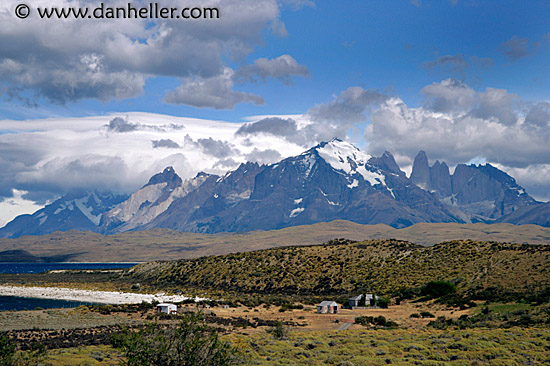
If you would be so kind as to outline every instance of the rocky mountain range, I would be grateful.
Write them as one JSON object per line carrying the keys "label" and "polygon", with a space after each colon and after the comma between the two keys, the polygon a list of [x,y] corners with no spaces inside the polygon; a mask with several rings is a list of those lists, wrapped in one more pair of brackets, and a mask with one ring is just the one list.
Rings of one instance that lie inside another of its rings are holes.
{"label": "rocky mountain range", "polygon": [[486,222],[536,223],[549,226],[548,218],[549,206],[536,201],[506,173],[490,165],[458,165],[452,175],[446,163],[437,161],[430,167],[425,153],[421,151],[415,159],[410,178],[401,170],[391,153],[385,152],[381,157],[371,157],[345,141],[334,139],[329,142],[324,142],[300,154],[269,165],[246,163],[222,176],[200,173],[192,179],[183,181],[170,166],[152,177],[146,185],[128,197],[100,195],[96,192],[82,197],[67,196],[30,215],[19,216],[0,230],[0,237],[12,237],[73,229],[94,231],[109,234],[133,230],[167,228],[183,231],[209,233],[266,230],[343,219],[362,224],[384,223],[396,228],[406,227],[421,222]]}
{"label": "rocky mountain range", "polygon": [[461,164],[457,165],[452,176],[446,163],[437,161],[430,168],[425,152],[420,151],[414,161],[412,173],[410,179],[416,185],[434,194],[454,212],[467,222],[490,222],[496,220],[507,220],[503,218],[513,213],[519,209],[530,207],[539,203],[527,194],[525,190],[516,183],[515,179],[504,172],[489,164],[481,165],[471,165]]}
{"label": "rocky mountain range", "polygon": [[72,192],[58,199],[52,203],[37,211],[31,215],[20,215],[0,229],[0,237],[17,237],[25,235],[42,235],[57,231],[79,230],[84,231],[97,231],[103,214],[111,209],[124,202],[129,197],[126,195],[120,195],[107,192],[93,191],[91,192]]}

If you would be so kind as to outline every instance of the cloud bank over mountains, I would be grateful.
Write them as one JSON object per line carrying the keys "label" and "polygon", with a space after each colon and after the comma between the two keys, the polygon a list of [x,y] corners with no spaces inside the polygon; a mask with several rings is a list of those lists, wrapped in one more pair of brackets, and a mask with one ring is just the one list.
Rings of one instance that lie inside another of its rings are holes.
{"label": "cloud bank over mountains", "polygon": [[[24,198],[41,204],[71,190],[96,188],[127,192],[137,189],[151,175],[171,164],[184,179],[194,176],[199,171],[221,174],[245,161],[268,163],[296,154],[318,142],[337,137],[355,141],[373,155],[380,155],[386,150],[391,151],[401,166],[412,165],[412,159],[421,148],[433,159],[444,160],[451,166],[468,161],[489,162],[510,173],[536,198],[548,200],[550,188],[550,104],[546,102],[528,103],[519,96],[502,89],[488,88],[477,92],[465,83],[452,79],[426,85],[421,91],[425,99],[421,107],[410,107],[399,97],[357,87],[348,88],[329,101],[312,107],[301,115],[256,117],[251,122],[241,123],[220,122],[142,113],[74,119],[53,119],[22,121],[2,121],[0,139],[0,194],[3,199],[11,199],[16,192],[25,191]],[[362,128],[365,135],[356,136]]]}
{"label": "cloud bank over mountains", "polygon": [[[336,7],[308,0],[200,0],[201,7],[218,7],[223,15],[218,19],[164,20],[119,19],[113,22],[94,19],[41,20],[35,13],[23,21],[12,14],[19,0],[0,1],[0,96],[2,100],[0,122],[0,212],[7,216],[27,211],[74,189],[107,189],[128,193],[142,186],[149,176],[171,164],[185,180],[201,170],[221,174],[245,161],[274,162],[336,137],[353,142],[374,156],[390,150],[405,171],[419,150],[425,150],[431,159],[445,161],[451,166],[465,162],[489,162],[510,173],[537,199],[550,200],[550,103],[545,92],[550,36],[535,16],[529,29],[510,21],[509,15],[525,9],[527,14],[540,14],[539,5],[513,1],[505,10],[482,3],[473,5],[453,0],[429,5],[419,1],[397,6],[391,2],[343,2]],[[99,2],[88,0],[36,0],[32,7],[96,7]],[[396,18],[387,29],[365,20],[373,14],[390,14]],[[6,119],[32,115],[97,115],[83,118],[55,118],[20,121]],[[198,116],[203,119],[183,118],[157,114],[131,113],[136,110]],[[163,6],[182,7],[181,1],[165,0]],[[127,0],[113,0],[108,6],[127,6]],[[132,6],[147,6],[148,0],[135,0]],[[410,6],[399,13],[390,11],[395,7]],[[468,16],[471,28],[460,28]],[[441,14],[448,14],[445,24],[440,24]],[[451,37],[438,37],[448,30]],[[38,112],[29,106],[45,107]],[[246,119],[250,114],[266,114]],[[478,37],[484,31],[491,37]]]}

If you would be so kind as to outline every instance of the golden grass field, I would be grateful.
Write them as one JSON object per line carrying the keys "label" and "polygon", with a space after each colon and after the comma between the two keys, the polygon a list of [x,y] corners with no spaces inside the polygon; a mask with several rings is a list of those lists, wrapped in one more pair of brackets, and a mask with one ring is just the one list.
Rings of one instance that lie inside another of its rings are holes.
{"label": "golden grass field", "polygon": [[[463,329],[452,328],[440,330],[426,326],[431,319],[413,319],[409,315],[423,311],[430,311],[435,316],[443,316],[456,319],[461,316],[478,314],[481,309],[477,308],[459,311],[439,304],[406,302],[384,309],[343,310],[338,314],[315,314],[315,307],[305,305],[303,309],[280,312],[278,306],[240,307],[226,309],[218,307],[202,311],[213,311],[218,317],[228,318],[276,320],[296,323],[300,326],[288,327],[288,337],[278,338],[268,332],[269,327],[262,326],[258,328],[226,326],[222,339],[238,347],[244,356],[244,365],[338,365],[342,366],[377,365],[532,365],[544,364],[550,361],[550,330],[547,326],[500,328],[490,327]],[[34,324],[34,329],[65,329],[116,323],[136,324],[145,321],[146,316],[153,314],[153,310],[143,313],[116,313],[101,315],[83,307],[75,309],[10,312],[2,313],[0,330],[16,329],[25,324]],[[124,359],[122,352],[107,345],[95,345],[53,349],[49,349],[39,364],[56,366],[105,365],[119,365]],[[376,316],[380,315],[397,322],[400,327],[392,329],[370,328],[351,323],[356,316]],[[520,304],[492,304],[491,311],[507,312],[528,307]],[[194,311],[197,306],[188,304],[182,307]],[[350,323],[351,327],[341,330],[345,323]],[[165,322],[178,322],[167,320],[161,320]]]}

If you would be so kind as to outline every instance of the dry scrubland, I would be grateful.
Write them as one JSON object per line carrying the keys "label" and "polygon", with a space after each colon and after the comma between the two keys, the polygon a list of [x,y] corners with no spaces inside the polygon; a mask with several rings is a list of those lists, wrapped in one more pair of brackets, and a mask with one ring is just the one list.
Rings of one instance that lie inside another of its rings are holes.
{"label": "dry scrubland", "polygon": [[[530,365],[547,364],[550,358],[547,346],[550,333],[548,329],[517,329],[507,330],[489,330],[483,329],[448,331],[399,329],[395,330],[361,330],[291,333],[288,339],[280,340],[261,334],[246,336],[228,336],[223,338],[239,346],[246,356],[246,365],[338,365],[342,366],[393,365]],[[44,360],[44,364],[69,366],[96,365],[119,365],[122,358],[121,352],[108,346],[92,346],[73,349],[52,350]]]}
{"label": "dry scrubland", "polygon": [[341,220],[331,222],[292,227],[283,229],[242,234],[210,234],[184,233],[166,229],[158,229],[105,236],[97,233],[74,231],[38,236],[27,236],[15,239],[0,239],[0,251],[15,250],[25,250],[36,256],[59,261],[66,260],[80,262],[103,262],[107,259],[113,262],[140,262],[156,260],[170,260],[215,255],[293,245],[310,245],[341,237],[356,240],[394,238],[413,242],[422,245],[433,245],[441,242],[468,238],[473,240],[541,244],[550,244],[550,228],[533,225],[488,224],[423,223],[402,229],[395,229],[386,225],[363,225]]}
{"label": "dry scrubland", "polygon": [[[305,309],[280,312],[278,307],[236,308],[224,309],[218,306],[206,312],[214,311],[216,318],[210,320],[210,325],[219,329],[224,333],[222,340],[236,346],[244,357],[243,364],[250,365],[387,365],[526,365],[547,364],[550,360],[550,330],[548,326],[499,328],[489,327],[462,329],[455,327],[436,329],[425,324],[434,319],[410,319],[411,313],[429,310],[436,316],[444,315],[456,319],[466,314],[473,316],[482,312],[480,308],[460,311],[431,303],[406,303],[386,309],[345,310],[339,315],[315,315],[314,308],[306,305]],[[42,361],[42,365],[119,365],[124,356],[120,349],[116,349],[108,345],[81,345],[67,348],[49,349]],[[67,316],[76,319],[99,320],[106,324],[127,317],[126,324],[136,324],[148,314],[150,319],[154,311],[101,314],[88,311],[84,308],[69,310]],[[382,315],[399,323],[399,328],[367,327],[355,324],[346,330],[340,330],[343,324],[357,316],[375,316]],[[273,320],[296,324],[292,326],[284,326],[286,333],[280,336],[272,332],[274,327],[268,326],[251,327],[244,325],[253,323],[254,319]],[[531,305],[493,304],[490,311],[504,314],[529,307]],[[19,316],[38,316],[42,313],[52,313],[54,317],[60,315],[54,310],[25,312]],[[176,323],[178,322],[160,318],[160,322]],[[195,305],[187,305],[188,310],[195,309]],[[64,320],[59,317],[59,323],[65,325]],[[223,319],[233,320],[224,324]]]}
{"label": "dry scrubland", "polygon": [[484,329],[447,331],[406,329],[384,330],[362,330],[292,333],[288,339],[278,340],[259,335],[244,337],[233,337],[234,341],[244,343],[249,365],[338,365],[342,366],[377,365],[492,365],[521,365],[546,363],[550,360],[548,348],[550,337],[550,329],[521,329],[489,330]]}
{"label": "dry scrubland", "polygon": [[[143,292],[164,291],[226,299],[222,303],[203,304],[209,325],[223,334],[222,339],[236,346],[244,357],[246,365],[334,365],[345,366],[368,365],[525,365],[550,363],[550,246],[513,244],[465,240],[446,242],[427,247],[392,239],[363,241],[333,240],[321,245],[295,246],[167,262],[159,261],[140,265],[129,270],[106,272],[80,271],[34,275],[0,275],[0,283],[34,284],[83,287],[102,286],[106,289],[122,289]],[[0,313],[0,330],[9,330],[27,345],[31,339],[49,341],[51,346],[41,362],[45,365],[118,365],[124,358],[120,350],[109,346],[110,333],[122,331],[118,324],[134,327],[152,320],[173,325],[179,323],[175,319],[156,316],[153,309],[143,304],[78,308],[74,310],[45,310]],[[369,291],[393,299],[388,309],[343,310],[337,315],[316,314],[314,303],[321,299],[335,299],[342,303],[350,296]],[[430,298],[426,286],[431,280],[455,285],[449,294]],[[196,310],[196,304],[180,305],[181,309]],[[365,321],[364,325],[354,322],[359,317]],[[35,328],[21,331],[25,324]],[[44,332],[38,328],[58,330]]]}
{"label": "dry scrubland", "polygon": [[127,280],[149,284],[155,288],[167,288],[193,290],[206,289],[226,296],[231,292],[241,294],[241,298],[270,295],[288,295],[298,301],[306,297],[339,296],[344,298],[363,292],[372,292],[389,297],[397,296],[400,292],[418,288],[430,281],[443,280],[455,283],[459,294],[466,296],[476,296],[482,293],[489,293],[496,300],[508,300],[546,292],[550,287],[550,246],[509,244],[491,242],[459,241],[441,243],[431,247],[425,247],[398,240],[376,240],[357,242],[334,240],[322,245],[287,247],[259,251],[168,262],[153,262],[136,266],[128,272]]}

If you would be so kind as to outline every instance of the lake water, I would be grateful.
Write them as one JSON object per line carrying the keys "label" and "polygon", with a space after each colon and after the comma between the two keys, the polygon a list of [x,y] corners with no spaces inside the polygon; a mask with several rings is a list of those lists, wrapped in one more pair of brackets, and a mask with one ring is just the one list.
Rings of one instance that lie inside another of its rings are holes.
{"label": "lake water", "polygon": [[51,270],[72,269],[70,270],[99,269],[119,269],[132,267],[138,263],[75,263],[77,262],[69,263],[0,263],[0,273],[8,273],[12,274],[21,273],[42,273]]}
{"label": "lake water", "polygon": [[77,307],[81,305],[88,305],[92,303],[49,299],[29,298],[20,297],[4,296],[0,296],[0,311],[15,310],[17,311],[22,310],[33,310],[39,308],[47,309],[54,308],[73,308]]}
{"label": "lake water", "polygon": [[[40,273],[52,270],[59,270],[66,269],[75,270],[98,269],[113,269],[130,268],[138,263],[0,263],[0,273],[16,274],[19,273]],[[36,308],[41,308],[45,309],[54,308],[73,308],[82,305],[86,305],[90,303],[71,301],[47,299],[30,298],[7,296],[0,296],[0,311],[13,310],[32,310]]]}

